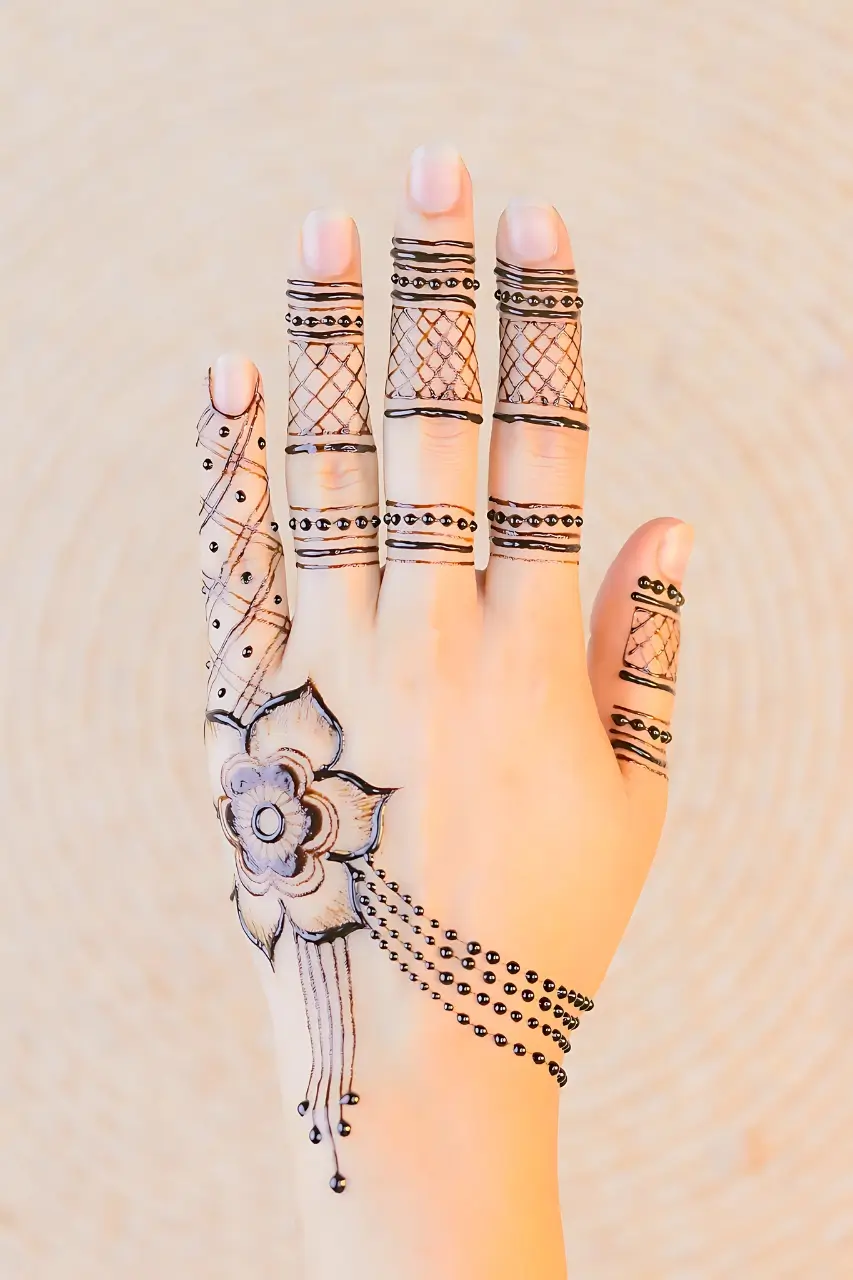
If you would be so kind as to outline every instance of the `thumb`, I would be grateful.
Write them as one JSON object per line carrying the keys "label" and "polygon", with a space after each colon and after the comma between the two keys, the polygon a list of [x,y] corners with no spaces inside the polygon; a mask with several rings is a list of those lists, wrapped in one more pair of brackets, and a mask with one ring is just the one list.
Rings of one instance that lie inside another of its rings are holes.
{"label": "thumb", "polygon": [[693,528],[677,519],[664,517],[646,523],[631,535],[606,574],[593,607],[588,658],[589,675],[600,718],[610,738],[639,827],[657,842],[666,812],[667,790],[667,748],[672,739],[672,718],[680,641],[680,611],[685,599],[680,590],[693,542]]}

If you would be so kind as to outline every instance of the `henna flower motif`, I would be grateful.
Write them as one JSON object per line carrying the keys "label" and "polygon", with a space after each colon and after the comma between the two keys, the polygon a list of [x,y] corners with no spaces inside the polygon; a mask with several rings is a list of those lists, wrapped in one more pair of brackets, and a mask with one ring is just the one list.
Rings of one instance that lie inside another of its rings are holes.
{"label": "henna flower motif", "polygon": [[236,864],[235,898],[241,925],[251,940],[273,961],[274,948],[288,916],[295,931],[313,942],[328,940],[365,926],[355,902],[350,862],[371,853],[379,843],[383,805],[391,791],[374,788],[352,773],[334,769],[343,747],[342,729],[309,681],[302,687],[266,701],[245,726],[227,713],[210,712],[206,720],[221,760],[223,748],[227,753],[221,768],[221,792],[217,807],[223,831],[234,848]]}

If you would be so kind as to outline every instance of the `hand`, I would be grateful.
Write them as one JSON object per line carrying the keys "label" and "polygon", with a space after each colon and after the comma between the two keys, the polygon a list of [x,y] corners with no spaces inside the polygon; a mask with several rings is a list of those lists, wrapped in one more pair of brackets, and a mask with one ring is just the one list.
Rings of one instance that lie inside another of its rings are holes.
{"label": "hand", "polygon": [[[470,176],[456,155],[436,147],[415,152],[393,236],[391,345],[383,426],[385,515],[380,514],[377,454],[366,398],[362,274],[357,230],[348,216],[317,212],[307,218],[288,298],[290,405],[285,458],[290,518],[273,514],[267,478],[264,399],[260,374],[248,361],[224,356],[210,373],[210,400],[199,422],[203,580],[209,636],[207,737],[213,795],[233,865],[235,910],[255,950],[272,1008],[306,1226],[306,1254],[319,1274],[502,1276],[565,1275],[555,1172],[557,1105],[571,1033],[589,1010],[649,872],[664,818],[684,572],[693,532],[675,519],[657,519],[635,531],[608,572],[593,611],[587,662],[578,585],[588,424],[580,340],[581,307],[568,232],[553,208],[512,202],[497,231],[500,374],[492,429],[486,513],[477,515],[477,440],[483,412],[474,335],[475,303],[491,297],[475,280]],[[298,601],[289,620],[281,538],[289,525],[295,544]],[[473,548],[478,525],[491,541],[488,568],[475,572]],[[387,562],[380,570],[379,534],[384,532]]]}

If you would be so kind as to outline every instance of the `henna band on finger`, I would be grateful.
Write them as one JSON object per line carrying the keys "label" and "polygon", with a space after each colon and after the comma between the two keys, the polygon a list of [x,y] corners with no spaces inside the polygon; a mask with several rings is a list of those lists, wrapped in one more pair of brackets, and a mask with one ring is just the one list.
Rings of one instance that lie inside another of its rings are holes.
{"label": "henna band on finger", "polygon": [[663,779],[667,778],[667,761],[666,748],[672,740],[669,721],[624,704],[614,704],[611,712],[608,733],[614,752],[620,761],[639,765]]}
{"label": "henna band on finger", "polygon": [[637,582],[637,589],[631,595],[634,608],[619,675],[620,679],[635,685],[671,694],[675,691],[680,643],[680,612],[685,598],[676,586],[642,575]]}
{"label": "henna band on finger", "polygon": [[491,555],[498,558],[577,564],[581,546],[580,535],[583,519],[580,506],[572,504],[520,503],[490,496],[487,515],[490,531]]}
{"label": "henna band on finger", "polygon": [[[439,410],[427,407],[428,414],[477,420],[479,416],[451,406],[482,402],[475,342],[475,294],[480,285],[473,275],[474,265],[473,244],[466,241],[431,241],[394,237],[392,241],[392,290],[391,345],[386,386],[386,399],[453,402]],[[405,411],[386,410],[386,417],[401,417]]]}
{"label": "henna band on finger", "polygon": [[290,279],[286,290],[291,309],[287,312],[290,371],[290,390],[287,455],[325,452],[375,453],[367,396],[362,285],[350,281],[323,283]]}
{"label": "henna band on finger", "polygon": [[292,514],[288,523],[293,535],[297,569],[310,570],[378,564],[378,533],[381,523],[377,504],[334,506],[321,509],[291,506]]}
{"label": "henna band on finger", "polygon": [[[584,431],[588,430],[586,393],[582,365],[580,311],[584,301],[578,296],[575,272],[555,269],[525,270],[499,259],[495,270],[498,286],[495,292],[500,319],[499,383],[495,416],[500,421],[530,423]],[[556,414],[544,415],[514,406],[541,406],[564,411]]]}
{"label": "henna band on finger", "polygon": [[386,548],[388,561],[400,561],[436,564],[474,564],[474,535],[478,527],[472,510],[464,507],[440,503],[424,504],[410,504],[388,501],[384,522],[386,526]]}

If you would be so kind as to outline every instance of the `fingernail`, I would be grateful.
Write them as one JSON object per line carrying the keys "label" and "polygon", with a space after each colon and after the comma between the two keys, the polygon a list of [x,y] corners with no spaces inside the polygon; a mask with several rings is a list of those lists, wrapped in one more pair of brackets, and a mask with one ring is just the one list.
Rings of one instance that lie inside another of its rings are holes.
{"label": "fingernail", "polygon": [[558,245],[558,216],[553,206],[515,198],[506,208],[506,219],[511,248],[520,266],[550,258],[556,254]]}
{"label": "fingernail", "polygon": [[682,522],[670,527],[662,538],[658,551],[658,565],[662,575],[679,585],[684,576],[693,546],[694,538],[694,531],[691,525]]}
{"label": "fingernail", "polygon": [[343,274],[352,262],[355,254],[355,226],[351,217],[342,211],[321,209],[310,212],[303,224],[301,237],[302,243],[302,255],[305,266],[311,274],[319,279],[330,278]]}
{"label": "fingernail", "polygon": [[422,212],[435,214],[445,212],[453,208],[460,200],[462,179],[462,160],[457,148],[447,144],[429,144],[417,148],[411,158],[409,170],[409,191],[411,198]]}
{"label": "fingernail", "polygon": [[211,371],[210,388],[211,400],[215,409],[228,416],[235,417],[246,412],[253,400],[258,378],[258,371],[253,363],[237,353],[225,353],[218,358]]}

